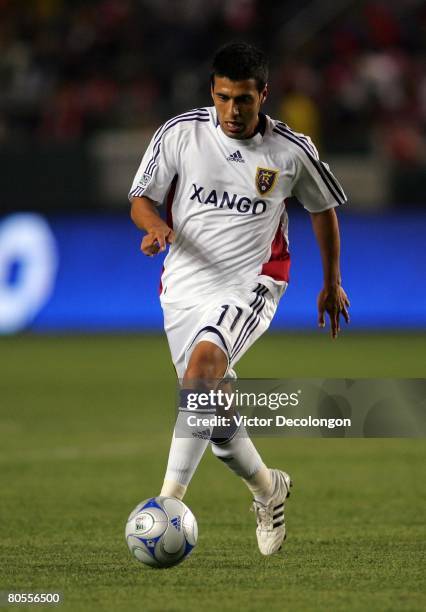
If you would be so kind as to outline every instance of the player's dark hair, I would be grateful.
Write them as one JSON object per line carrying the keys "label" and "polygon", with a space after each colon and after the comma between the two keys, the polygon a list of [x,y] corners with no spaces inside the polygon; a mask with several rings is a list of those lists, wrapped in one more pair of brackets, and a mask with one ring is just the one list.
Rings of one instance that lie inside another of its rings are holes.
{"label": "player's dark hair", "polygon": [[221,47],[217,52],[213,60],[211,76],[211,83],[214,87],[214,76],[226,77],[234,81],[252,79],[256,80],[258,92],[262,92],[268,80],[268,62],[264,53],[259,49],[253,46],[243,42],[232,42]]}

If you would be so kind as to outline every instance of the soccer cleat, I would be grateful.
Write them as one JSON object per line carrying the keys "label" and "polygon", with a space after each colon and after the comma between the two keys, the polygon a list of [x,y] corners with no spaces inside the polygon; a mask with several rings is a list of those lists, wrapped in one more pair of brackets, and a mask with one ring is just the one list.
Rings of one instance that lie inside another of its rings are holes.
{"label": "soccer cleat", "polygon": [[284,512],[284,504],[286,499],[290,494],[290,489],[292,482],[288,474],[277,469],[272,469],[271,472],[275,482],[275,489],[273,494],[267,505],[255,500],[253,501],[253,509],[256,513],[257,527],[256,532],[259,550],[264,555],[270,555],[279,551],[286,536]]}

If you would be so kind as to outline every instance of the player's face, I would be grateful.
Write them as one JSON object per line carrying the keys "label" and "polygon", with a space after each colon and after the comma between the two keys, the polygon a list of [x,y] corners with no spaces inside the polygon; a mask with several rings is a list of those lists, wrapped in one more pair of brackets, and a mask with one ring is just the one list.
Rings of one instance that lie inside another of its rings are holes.
{"label": "player's face", "polygon": [[211,92],[218,116],[220,125],[224,133],[231,138],[242,139],[251,137],[255,132],[258,122],[258,116],[260,108],[266,98],[267,92],[266,88],[261,92],[258,91],[255,79],[250,79],[239,81],[233,81],[226,77],[215,76]]}

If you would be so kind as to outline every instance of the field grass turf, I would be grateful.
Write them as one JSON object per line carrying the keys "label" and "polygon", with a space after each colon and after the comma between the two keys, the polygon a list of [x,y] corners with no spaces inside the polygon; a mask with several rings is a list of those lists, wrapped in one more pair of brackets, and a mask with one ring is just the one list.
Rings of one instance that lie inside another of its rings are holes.
{"label": "field grass turf", "polygon": [[[187,611],[199,609],[219,611],[413,611],[426,609],[424,590],[424,555],[425,447],[423,439],[256,439],[267,464],[289,470],[295,483],[287,508],[288,539],[282,555],[267,559],[258,554],[248,492],[235,476],[207,452],[185,499],[199,521],[200,539],[192,556],[179,567],[158,571],[142,567],[130,558],[123,535],[126,516],[139,500],[159,493],[174,419],[174,382],[165,339],[153,336],[119,337],[41,337],[24,336],[0,341],[0,590],[62,590],[65,598],[61,610],[106,610]],[[424,377],[425,335],[347,335],[334,342],[320,335],[264,336],[238,366],[240,377],[363,377]]]}

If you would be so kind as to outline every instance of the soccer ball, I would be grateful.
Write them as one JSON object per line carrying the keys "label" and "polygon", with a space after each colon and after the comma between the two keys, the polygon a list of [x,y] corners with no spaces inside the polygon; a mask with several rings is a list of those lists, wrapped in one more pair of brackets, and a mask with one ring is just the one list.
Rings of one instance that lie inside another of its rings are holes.
{"label": "soccer ball", "polygon": [[125,530],[126,541],[132,556],[142,563],[152,567],[161,568],[170,567],[182,562],[190,553],[196,544],[198,536],[198,528],[196,520],[189,508],[180,500],[170,497],[159,496],[147,499],[139,503],[129,516]]}

